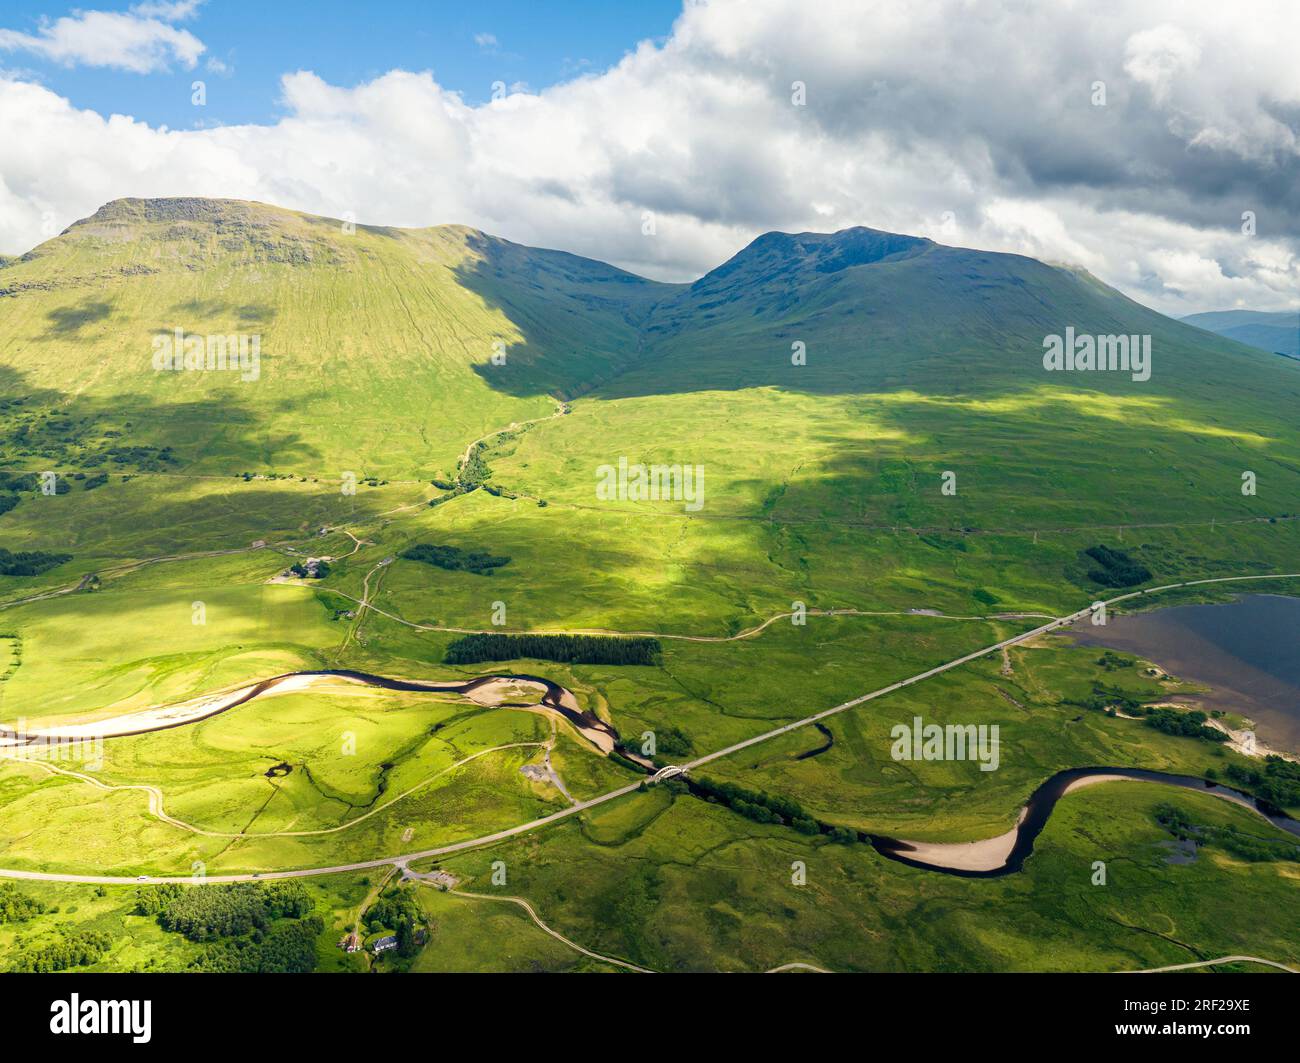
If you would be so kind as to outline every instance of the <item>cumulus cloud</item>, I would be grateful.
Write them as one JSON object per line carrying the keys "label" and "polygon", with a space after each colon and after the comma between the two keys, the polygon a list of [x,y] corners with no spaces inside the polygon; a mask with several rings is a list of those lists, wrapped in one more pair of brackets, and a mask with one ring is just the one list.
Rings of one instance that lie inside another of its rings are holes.
{"label": "cumulus cloud", "polygon": [[142,74],[167,69],[172,61],[193,69],[204,49],[203,43],[191,33],[169,24],[193,16],[201,0],[180,0],[176,2],[144,2],[125,12],[79,11],[51,22],[43,21],[34,34],[10,29],[0,29],[0,50],[25,52],[68,66],[79,65],[116,68]]}
{"label": "cumulus cloud", "polygon": [[[1300,69],[1287,42],[1300,37],[1300,11],[1288,0],[1258,0],[1249,19],[1207,0],[1098,0],[1087,5],[971,4],[958,0],[908,6],[882,0],[717,0],[689,4],[662,45],[643,42],[611,69],[472,107],[428,73],[394,71],[355,87],[332,85],[310,71],[289,73],[281,81],[286,117],[272,124],[171,131],[75,108],[54,93],[17,79],[0,83],[0,143],[22,145],[0,157],[0,249],[22,250],[38,241],[53,217],[61,227],[116,196],[205,195],[252,198],[310,211],[400,226],[461,222],[522,242],[563,248],[665,279],[693,279],[766,229],[832,229],[859,224],[1080,265],[1146,303],[1175,314],[1239,304],[1266,309],[1295,305],[1300,273]],[[1247,210],[1257,217],[1254,236],[1241,230]],[[646,212],[655,215],[654,236],[642,234]]]}

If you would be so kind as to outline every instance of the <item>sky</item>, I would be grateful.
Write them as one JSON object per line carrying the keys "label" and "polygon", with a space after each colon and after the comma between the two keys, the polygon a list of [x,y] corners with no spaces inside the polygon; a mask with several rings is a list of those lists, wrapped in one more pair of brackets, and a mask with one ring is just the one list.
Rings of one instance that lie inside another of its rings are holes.
{"label": "sky", "polygon": [[663,280],[693,280],[766,231],[832,230],[861,225],[1080,266],[1140,301],[1174,316],[1218,308],[1292,309],[1300,302],[1300,6],[1291,0],[1057,0],[1049,5],[1019,0],[714,0],[550,3],[161,0],[80,6],[7,0],[0,8],[0,253],[21,254],[113,198],[194,195],[251,199],[367,223],[408,226],[462,223],[523,243],[569,250]]}

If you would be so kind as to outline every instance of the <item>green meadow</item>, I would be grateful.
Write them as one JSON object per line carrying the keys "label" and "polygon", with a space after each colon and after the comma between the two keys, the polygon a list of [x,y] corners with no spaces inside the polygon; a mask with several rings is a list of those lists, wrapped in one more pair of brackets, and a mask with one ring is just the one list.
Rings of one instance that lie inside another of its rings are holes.
{"label": "green meadow", "polygon": [[[559,825],[544,835],[442,860],[440,865],[463,877],[465,889],[527,896],[547,924],[588,949],[661,971],[761,971],[798,961],[837,971],[1133,970],[1247,952],[1294,965],[1300,956],[1289,908],[1298,881],[1295,863],[1250,864],[1207,848],[1189,865],[1169,864],[1168,836],[1153,820],[1154,807],[1172,801],[1205,822],[1221,822],[1255,834],[1281,834],[1246,812],[1213,798],[1138,782],[1090,787],[1061,801],[1022,873],[998,879],[959,879],[885,861],[865,845],[846,846],[805,839],[785,828],[762,826],[693,798],[649,793],[596,813],[584,824]],[[493,887],[490,864],[500,859],[506,866],[506,885]],[[1107,864],[1106,885],[1093,885],[1095,861]],[[796,862],[806,871],[804,885],[792,882]]]}
{"label": "green meadow", "polygon": [[[118,200],[0,271],[0,546],[22,571],[0,575],[0,725],[93,723],[303,670],[349,669],[397,678],[451,681],[512,672],[558,682],[637,750],[650,734],[676,736],[665,762],[686,762],[949,661],[1121,592],[1094,579],[1089,547],[1117,549],[1151,574],[1143,584],[1300,572],[1300,367],[1158,316],[1078,271],[859,229],[831,236],[768,234],[693,285],[661,285],[573,255],[527,248],[455,225],[419,231],[356,226],[258,204],[203,200]],[[541,830],[442,861],[471,891],[525,897],[553,929],[597,953],[658,970],[761,970],[797,961],[839,970],[1123,970],[1242,952],[1295,963],[1295,864],[1250,862],[1209,846],[1190,864],[1170,864],[1152,809],[1162,801],[1264,835],[1270,825],[1212,797],[1116,783],[1063,799],[1022,874],[974,881],[903,867],[870,851],[764,824],[662,786],[600,805]],[[107,741],[94,764],[0,762],[0,868],[122,875],[252,874],[366,861],[474,839],[569,807],[560,788],[522,773],[548,759],[574,800],[591,799],[637,779],[552,715],[445,694],[403,693],[338,682],[257,699],[197,723]],[[700,775],[794,800],[825,823],[919,840],[963,842],[1006,832],[1033,788],[1062,768],[1112,765],[1221,776],[1242,754],[1087,707],[1099,685],[1145,703],[1198,690],[1184,678],[1106,667],[1099,652],[1055,634],[984,658],[822,721],[832,738],[806,727],[707,764]],[[382,869],[306,880],[323,921],[318,970],[614,970],[547,935],[516,905],[387,884]],[[121,939],[95,969],[184,969],[196,950],[132,910],[134,887],[20,883],[54,910],[0,928],[0,947],[85,926]],[[443,656],[462,631],[646,633],[660,640],[655,665],[581,665],[522,659],[451,667]],[[1044,372],[1042,338],[1065,329],[1152,335],[1152,375]],[[336,941],[383,888],[410,892],[426,941],[402,961],[342,954]],[[1000,765],[893,760],[890,730],[914,719],[1000,728]],[[155,340],[182,334],[257,337],[257,370],[158,371]],[[620,462],[701,468],[702,501],[599,497],[600,469]],[[1188,588],[1123,608],[1223,600],[1242,589],[1300,594],[1294,579]],[[402,556],[419,546],[483,553],[504,562],[451,569]],[[284,576],[307,557],[329,559],[323,579]],[[483,880],[497,858],[509,869],[505,888]],[[1111,868],[1107,886],[1090,885],[1094,860]],[[807,864],[807,885],[790,883],[793,862]]]}

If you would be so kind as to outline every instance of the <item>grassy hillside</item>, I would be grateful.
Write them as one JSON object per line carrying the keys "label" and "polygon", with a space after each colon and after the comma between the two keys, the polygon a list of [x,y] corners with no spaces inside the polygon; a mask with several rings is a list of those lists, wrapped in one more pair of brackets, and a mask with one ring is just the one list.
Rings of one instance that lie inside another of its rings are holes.
{"label": "grassy hillside", "polygon": [[[545,387],[524,387],[527,397],[515,400],[474,371],[524,375],[542,354],[566,361],[569,369],[547,385],[587,378],[628,347],[638,307],[658,286],[600,264],[557,253],[521,248],[462,227],[410,231],[358,226],[250,203],[185,200],[118,200],[3,269],[0,344],[4,350],[3,394],[20,398],[18,437],[4,440],[5,467],[122,465],[157,472],[288,472],[337,480],[345,469],[360,477],[417,478],[435,469],[449,472],[468,441],[499,425],[551,412]],[[152,340],[180,328],[187,334],[259,335],[262,366],[256,380],[240,380],[236,373],[154,371]],[[121,463],[117,450],[129,446],[142,452]],[[506,365],[490,365],[495,350],[505,351]]]}
{"label": "grassy hillside", "polygon": [[[400,558],[375,578],[374,601],[397,617],[481,629],[498,601],[509,605],[508,629],[594,627],[721,635],[754,625],[798,599],[818,608],[1059,611],[1097,591],[1084,550],[1098,544],[1126,550],[1157,579],[1278,571],[1300,554],[1300,435],[1295,426],[1300,366],[1269,359],[1148,311],[1084,274],[1013,256],[963,250],[859,228],[836,234],[768,234],[693,285],[659,285],[575,256],[520,247],[457,226],[415,231],[356,226],[255,204],[205,200],[121,200],[0,270],[0,377],[6,422],[0,442],[0,545],[38,561],[0,578],[0,603],[80,586],[125,622],[114,669],[158,656],[157,627],[124,596],[136,582],[173,588],[177,611],[215,579],[254,589],[303,553],[336,559],[324,587],[360,598],[378,561]],[[1045,372],[1042,337],[1066,330],[1152,335],[1151,379],[1115,372]],[[179,327],[186,333],[259,336],[259,374],[155,371],[152,342]],[[620,460],[702,467],[703,503],[597,498],[597,470]],[[399,559],[422,542],[513,557],[489,579]],[[79,615],[78,597],[25,604],[35,641],[60,610]],[[319,653],[318,640],[300,625],[289,634],[300,655]],[[35,475],[56,471],[60,493],[41,495]],[[1243,472],[1255,474],[1257,494],[1242,493]],[[78,701],[95,687],[72,680]]]}
{"label": "grassy hillside", "polygon": [[[552,678],[631,740],[652,730],[701,755],[988,645],[1054,616],[1118,591],[1098,575],[1095,546],[1121,551],[1137,585],[1300,570],[1300,363],[1268,357],[1145,309],[1081,271],[859,228],[835,234],[767,234],[692,285],[662,285],[574,255],[527,248],[458,226],[406,231],[346,223],[247,202],[118,200],[0,271],[0,723],[71,723],[182,700],[295,669],[337,668],[440,680],[512,670]],[[1210,913],[1181,926],[1197,948],[1295,958],[1295,936],[1270,923],[1257,943],[1232,913],[1234,889],[1277,911],[1295,876],[1213,855],[1192,868],[1167,868],[1141,794],[1072,795],[1025,875],[992,884],[941,878],[753,822],[683,795],[642,794],[452,864],[473,880],[495,855],[538,861],[513,883],[577,940],[655,968],[759,969],[799,959],[847,968],[1127,967],[1186,958],[1165,946],[1165,919],[1195,887]],[[230,873],[361,860],[482,835],[566,806],[564,792],[521,771],[547,756],[575,799],[602,793],[633,778],[563,725],[512,707],[355,688],[263,699],[199,724],[110,742],[90,782],[29,765],[0,763],[0,867],[187,873],[193,860]],[[1198,773],[1239,760],[1216,745],[1083,708],[1098,685],[1118,682],[1092,652],[1049,640],[953,671],[835,718],[832,741],[802,730],[709,765],[714,778],[791,797],[829,821],[939,842],[1003,832],[1032,788],[1059,768],[1110,763]],[[654,665],[568,665],[536,659],[448,666],[455,630],[653,632],[664,648]],[[952,764],[900,766],[888,758],[889,727],[916,714],[1001,726],[1008,754],[996,774]],[[506,969],[510,958],[470,943],[481,920],[509,928],[548,969],[577,962],[521,915],[423,889],[457,963]],[[1066,332],[1151,336],[1152,374],[1044,371],[1043,338]],[[258,337],[259,371],[156,371],[154,342],[183,334]],[[702,504],[598,495],[599,470],[619,462],[700,466]],[[1103,900],[1081,886],[1098,844],[1141,872]],[[883,919],[873,896],[906,897],[930,935]],[[790,860],[814,854],[818,889],[789,895]],[[106,927],[132,919],[118,894],[87,904]],[[1134,697],[1189,692],[1129,670]],[[286,575],[307,556],[329,559],[324,579]],[[123,963],[158,962],[164,944],[149,936]],[[1047,960],[1033,948],[1025,919],[1060,946]],[[1114,821],[1100,838],[1083,830],[1088,809]],[[423,563],[481,554],[492,566]],[[801,626],[785,615],[799,603],[814,611]],[[174,821],[150,812],[150,786]],[[429,951],[415,967],[456,964]]]}

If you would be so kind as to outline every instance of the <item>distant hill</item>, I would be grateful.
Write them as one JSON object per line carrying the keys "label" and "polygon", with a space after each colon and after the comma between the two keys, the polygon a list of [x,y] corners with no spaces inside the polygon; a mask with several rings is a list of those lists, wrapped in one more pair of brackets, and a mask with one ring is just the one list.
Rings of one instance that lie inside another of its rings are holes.
{"label": "distant hill", "polygon": [[1232,310],[1196,314],[1181,318],[1184,322],[1253,347],[1294,358],[1300,358],[1300,313],[1288,311],[1271,313],[1243,310]]}

